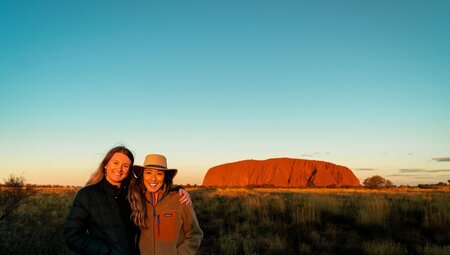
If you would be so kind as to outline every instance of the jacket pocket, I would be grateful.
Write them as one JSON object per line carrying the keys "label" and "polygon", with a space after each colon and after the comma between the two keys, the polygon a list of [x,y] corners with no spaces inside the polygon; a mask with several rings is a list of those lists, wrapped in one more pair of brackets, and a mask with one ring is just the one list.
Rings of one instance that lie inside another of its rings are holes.
{"label": "jacket pocket", "polygon": [[176,212],[177,211],[160,211],[157,215],[155,233],[156,240],[167,242],[172,242],[176,241],[177,218]]}

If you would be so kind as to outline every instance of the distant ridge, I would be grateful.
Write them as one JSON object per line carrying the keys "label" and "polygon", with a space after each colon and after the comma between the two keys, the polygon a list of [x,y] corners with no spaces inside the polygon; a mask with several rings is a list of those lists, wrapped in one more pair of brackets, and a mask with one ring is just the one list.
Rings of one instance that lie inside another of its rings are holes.
{"label": "distant ridge", "polygon": [[261,185],[272,185],[278,187],[321,187],[334,186],[338,187],[347,186],[361,186],[360,182],[349,168],[331,163],[322,161],[288,158],[273,158],[265,160],[246,160],[219,165],[209,169],[206,174],[203,181],[203,186],[238,186]]}

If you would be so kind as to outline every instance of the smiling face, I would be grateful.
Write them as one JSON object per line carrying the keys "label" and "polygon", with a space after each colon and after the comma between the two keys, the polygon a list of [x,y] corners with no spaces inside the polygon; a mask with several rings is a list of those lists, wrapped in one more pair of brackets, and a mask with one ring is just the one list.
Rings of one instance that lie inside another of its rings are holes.
{"label": "smiling face", "polygon": [[105,167],[106,171],[106,177],[107,181],[114,185],[119,186],[121,186],[121,182],[127,177],[131,164],[131,160],[128,157],[128,156],[122,153],[116,152],[111,158],[108,162]]}
{"label": "smiling face", "polygon": [[143,174],[143,179],[144,185],[149,192],[156,192],[160,189],[161,189],[164,183],[164,181],[165,171],[161,170],[151,169],[147,168],[149,169],[144,169]]}

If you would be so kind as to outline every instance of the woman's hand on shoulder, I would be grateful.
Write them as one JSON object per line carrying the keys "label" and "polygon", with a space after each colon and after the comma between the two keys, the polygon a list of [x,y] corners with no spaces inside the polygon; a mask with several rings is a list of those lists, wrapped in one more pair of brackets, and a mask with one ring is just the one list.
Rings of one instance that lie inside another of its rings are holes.
{"label": "woman's hand on shoulder", "polygon": [[181,188],[180,187],[179,192],[181,198],[180,199],[180,203],[182,204],[191,205],[191,201],[189,193],[185,190],[186,189]]}

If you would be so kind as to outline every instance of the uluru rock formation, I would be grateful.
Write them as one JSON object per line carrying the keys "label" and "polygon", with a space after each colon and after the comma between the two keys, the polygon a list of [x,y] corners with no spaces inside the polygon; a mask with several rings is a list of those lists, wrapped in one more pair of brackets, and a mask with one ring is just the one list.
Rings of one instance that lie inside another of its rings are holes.
{"label": "uluru rock formation", "polygon": [[287,158],[275,158],[264,160],[245,160],[221,165],[210,168],[204,178],[203,183],[204,186],[236,186],[259,185],[271,185],[279,187],[297,187],[302,186],[319,187],[334,186],[338,187],[347,186],[361,186],[360,182],[349,168],[331,163],[322,161]]}

